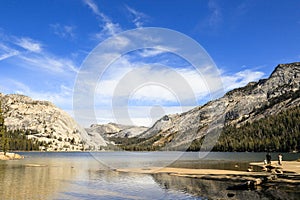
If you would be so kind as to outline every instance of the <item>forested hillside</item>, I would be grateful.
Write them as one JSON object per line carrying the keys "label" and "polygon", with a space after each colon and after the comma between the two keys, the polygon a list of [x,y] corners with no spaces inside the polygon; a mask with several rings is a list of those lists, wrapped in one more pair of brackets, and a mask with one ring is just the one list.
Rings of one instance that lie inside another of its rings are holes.
{"label": "forested hillside", "polygon": [[215,138],[207,137],[213,142],[217,141],[213,151],[284,151],[288,152],[300,150],[300,134],[299,121],[300,93],[300,61],[295,63],[279,64],[268,78],[247,84],[246,86],[229,91],[222,97],[211,101],[203,105],[181,114],[172,114],[165,116],[160,119],[151,127],[140,135],[136,137],[128,139],[118,138],[111,138],[117,146],[127,150],[184,150],[197,151],[201,149],[201,144],[205,137],[212,132],[211,136],[215,136],[212,130],[220,129],[220,138]]}
{"label": "forested hillside", "polygon": [[35,140],[27,139],[26,134],[25,132],[18,130],[12,131],[8,131],[6,127],[4,122],[4,118],[2,114],[1,103],[0,106],[0,150],[4,152],[18,150],[26,151],[39,150],[39,146],[43,144],[42,143]]}
{"label": "forested hillside", "polygon": [[[238,128],[232,125],[226,126],[223,129],[218,141],[213,150],[216,151],[257,151],[255,152],[264,151],[276,151],[283,152],[300,151],[300,108],[298,105],[297,107],[291,108],[281,112],[276,115],[271,115],[265,118],[257,120],[250,124],[248,122]],[[188,150],[192,151],[196,151],[200,150],[201,144],[204,138],[202,138],[192,142],[191,146]]]}

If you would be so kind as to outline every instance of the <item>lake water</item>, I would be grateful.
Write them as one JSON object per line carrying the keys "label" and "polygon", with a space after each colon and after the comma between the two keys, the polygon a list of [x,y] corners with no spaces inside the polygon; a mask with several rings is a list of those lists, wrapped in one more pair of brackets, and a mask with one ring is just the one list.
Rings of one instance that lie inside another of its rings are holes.
{"label": "lake water", "polygon": [[[274,199],[278,195],[284,198],[293,199],[300,199],[300,186],[298,185],[291,187],[284,186],[280,187],[276,186],[253,191],[230,191],[226,190],[227,186],[235,183],[228,182],[196,179],[172,176],[168,174],[146,174],[122,173],[114,171],[115,168],[142,167],[161,167],[170,166],[174,167],[197,168],[229,169],[244,170],[248,167],[248,163],[254,161],[262,161],[265,157],[265,153],[210,153],[205,157],[197,152],[190,152],[186,153],[178,152],[101,152],[93,153],[83,152],[73,153],[69,152],[63,153],[29,152],[31,153],[18,153],[27,157],[23,160],[15,161],[0,161],[0,199],[28,199],[32,200],[39,199],[58,199],[62,200],[67,199],[121,199],[205,199],[230,198],[227,196],[229,192],[234,192],[236,199]],[[294,160],[300,157],[299,153],[295,154],[283,154],[284,160]],[[277,153],[271,156],[276,160]]]}

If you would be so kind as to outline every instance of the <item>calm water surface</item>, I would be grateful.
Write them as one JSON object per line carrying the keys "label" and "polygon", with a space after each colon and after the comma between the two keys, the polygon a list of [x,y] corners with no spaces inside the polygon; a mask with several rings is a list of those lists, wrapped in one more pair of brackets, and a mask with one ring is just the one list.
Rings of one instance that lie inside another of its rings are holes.
{"label": "calm water surface", "polygon": [[[209,153],[204,159],[199,153],[165,152],[141,152],[137,153],[123,152],[108,152],[88,153],[84,152],[76,153],[58,153],[33,152],[29,153],[19,153],[27,157],[23,160],[17,161],[0,161],[0,199],[70,199],[179,199],[208,199],[227,198],[228,190],[225,189],[232,183],[228,182],[195,179],[173,176],[166,174],[146,175],[142,174],[126,173],[120,173],[112,170],[116,168],[139,167],[162,167],[166,166],[192,168],[204,168],[244,170],[248,167],[248,163],[254,161],[261,161],[265,158],[265,153]],[[276,192],[286,195],[285,197],[296,200],[299,196],[299,185],[292,188],[276,187],[278,188],[270,188],[257,191],[234,191],[236,199],[258,199],[262,198],[271,199],[276,196]],[[294,160],[300,157],[300,154],[283,154],[284,160]],[[277,154],[271,155],[276,159]]]}

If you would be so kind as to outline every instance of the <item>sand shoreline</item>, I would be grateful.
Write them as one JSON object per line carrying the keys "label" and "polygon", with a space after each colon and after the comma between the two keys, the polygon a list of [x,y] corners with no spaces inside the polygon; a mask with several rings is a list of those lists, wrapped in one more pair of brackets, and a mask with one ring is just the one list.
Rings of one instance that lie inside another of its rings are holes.
{"label": "sand shoreline", "polygon": [[25,159],[23,158],[25,157],[15,153],[11,153],[7,152],[5,156],[4,153],[5,152],[0,152],[0,160],[16,160]]}
{"label": "sand shoreline", "polygon": [[[209,169],[200,169],[178,168],[166,167],[162,168],[158,167],[142,168],[125,168],[115,169],[115,171],[125,173],[155,174],[159,174],[162,173],[174,176],[191,178],[195,178],[211,180],[229,181],[238,182],[251,181],[255,181],[255,182],[259,179],[264,180],[271,179],[269,180],[275,183],[296,184],[300,184],[300,166],[300,162],[294,161],[284,161],[282,167],[283,174],[276,174],[269,172],[255,172],[239,171],[231,170]],[[263,166],[263,163],[250,163],[250,165],[255,166]],[[299,178],[295,179],[290,178],[295,176]]]}
{"label": "sand shoreline", "polygon": [[[207,174],[223,175],[227,174],[232,175],[236,175],[241,174],[239,175],[261,174],[266,172],[252,172],[233,170],[210,169],[199,169],[187,168],[165,167],[150,167],[148,168],[120,168],[115,170],[121,172],[141,173],[145,174],[166,173],[188,174],[199,175],[209,175]],[[295,173],[300,175],[300,162],[298,161],[284,161],[283,160],[282,165],[275,164],[274,160],[272,166],[275,168],[279,168],[283,170],[284,172]],[[265,165],[261,162],[253,162],[248,165],[253,166],[263,167]]]}

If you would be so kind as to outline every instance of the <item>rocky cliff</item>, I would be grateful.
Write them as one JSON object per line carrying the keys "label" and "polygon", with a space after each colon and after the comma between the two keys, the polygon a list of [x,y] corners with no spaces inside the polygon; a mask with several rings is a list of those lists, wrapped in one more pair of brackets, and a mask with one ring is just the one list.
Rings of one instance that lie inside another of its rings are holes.
{"label": "rocky cliff", "polygon": [[161,147],[171,147],[188,146],[192,140],[199,138],[211,132],[217,128],[221,129],[225,125],[234,125],[238,127],[246,122],[250,123],[266,116],[275,114],[281,111],[291,107],[300,105],[300,62],[285,64],[278,65],[269,78],[255,82],[250,83],[244,87],[235,89],[227,93],[221,98],[211,101],[204,105],[195,108],[185,113],[172,115],[166,115],[159,120],[149,129],[138,137],[146,139],[141,145],[148,143],[145,141],[151,141],[152,146]]}
{"label": "rocky cliff", "polygon": [[23,95],[14,94],[6,95],[0,93],[0,100],[5,120],[5,124],[8,130],[21,130],[25,131],[29,139],[35,139],[39,141],[44,141],[45,145],[41,147],[42,150],[55,151],[64,151],[81,150],[89,148],[91,146],[107,146],[103,139],[99,136],[97,141],[92,141],[84,129],[79,126],[69,115],[51,103],[46,101],[37,101]]}

